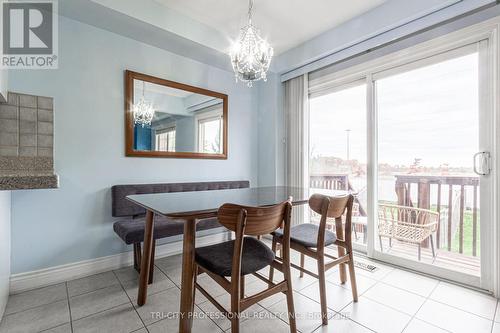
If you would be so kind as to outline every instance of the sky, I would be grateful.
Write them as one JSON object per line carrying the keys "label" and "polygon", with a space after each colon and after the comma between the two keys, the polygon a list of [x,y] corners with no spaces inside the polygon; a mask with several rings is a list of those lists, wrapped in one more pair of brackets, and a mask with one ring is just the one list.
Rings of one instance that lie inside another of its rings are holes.
{"label": "sky", "polygon": [[[382,79],[376,82],[377,96],[378,120],[379,163],[387,163],[393,165],[411,165],[415,158],[421,158],[421,165],[438,167],[446,163],[453,167],[472,167],[472,157],[479,150],[478,53],[471,54]],[[333,156],[345,159],[347,154],[347,130],[350,130],[350,157],[366,164],[367,158],[366,85],[364,84],[326,95],[310,99],[310,144],[312,156]]]}

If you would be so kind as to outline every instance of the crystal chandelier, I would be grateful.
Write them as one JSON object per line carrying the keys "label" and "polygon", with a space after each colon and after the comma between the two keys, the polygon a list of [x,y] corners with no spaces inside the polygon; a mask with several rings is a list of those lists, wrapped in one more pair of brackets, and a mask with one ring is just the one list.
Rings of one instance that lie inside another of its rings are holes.
{"label": "crystal chandelier", "polygon": [[155,111],[152,104],[146,101],[144,96],[145,92],[145,82],[143,81],[142,97],[140,98],[139,102],[134,104],[132,110],[133,108],[134,123],[142,126],[143,127],[151,125],[154,115]]}
{"label": "crystal chandelier", "polygon": [[247,82],[248,87],[252,87],[252,81],[267,80],[266,73],[269,68],[273,54],[273,49],[266,40],[260,37],[258,29],[252,25],[252,18],[253,0],[249,0],[248,24],[242,28],[238,39],[233,45],[230,54],[232,65],[236,78],[236,82],[240,81]]}

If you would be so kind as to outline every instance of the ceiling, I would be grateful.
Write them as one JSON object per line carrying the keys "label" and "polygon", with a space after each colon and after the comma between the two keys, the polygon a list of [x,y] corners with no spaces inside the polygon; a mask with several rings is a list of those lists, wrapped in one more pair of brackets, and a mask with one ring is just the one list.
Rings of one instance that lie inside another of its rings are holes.
{"label": "ceiling", "polygon": [[[275,54],[279,54],[296,46],[324,32],[372,9],[387,1],[385,0],[263,0],[255,0],[254,7],[253,22],[261,31],[263,37],[267,38],[275,50]],[[247,21],[248,0],[154,0],[169,8],[215,29],[222,33],[230,41],[236,39],[240,29]]]}

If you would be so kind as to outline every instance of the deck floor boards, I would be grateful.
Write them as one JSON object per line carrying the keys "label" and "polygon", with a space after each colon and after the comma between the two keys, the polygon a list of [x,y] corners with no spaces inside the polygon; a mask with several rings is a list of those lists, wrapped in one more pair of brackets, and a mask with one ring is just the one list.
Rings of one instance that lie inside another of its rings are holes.
{"label": "deck floor boards", "polygon": [[[469,274],[476,276],[480,276],[480,257],[475,257],[468,255],[448,251],[445,249],[436,249],[436,258],[433,258],[431,248],[426,248],[422,247],[421,254],[421,262],[456,271]],[[418,261],[418,246],[415,244],[406,243],[395,240],[392,241],[392,247],[389,247],[389,239],[383,239],[384,252],[414,261]],[[362,242],[363,238],[363,234],[358,234],[358,241]],[[379,244],[377,238],[376,246],[378,251]]]}

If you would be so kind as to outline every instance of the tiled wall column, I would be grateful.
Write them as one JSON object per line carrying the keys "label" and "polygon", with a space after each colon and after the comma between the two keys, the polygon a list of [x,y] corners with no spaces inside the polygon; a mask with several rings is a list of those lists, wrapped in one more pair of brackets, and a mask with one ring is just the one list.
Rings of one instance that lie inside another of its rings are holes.
{"label": "tiled wall column", "polygon": [[53,99],[48,97],[43,97],[21,94],[9,93],[8,102],[0,105],[0,171],[53,172],[53,144],[54,140],[53,135],[54,131],[53,124],[54,119],[53,104]]}

